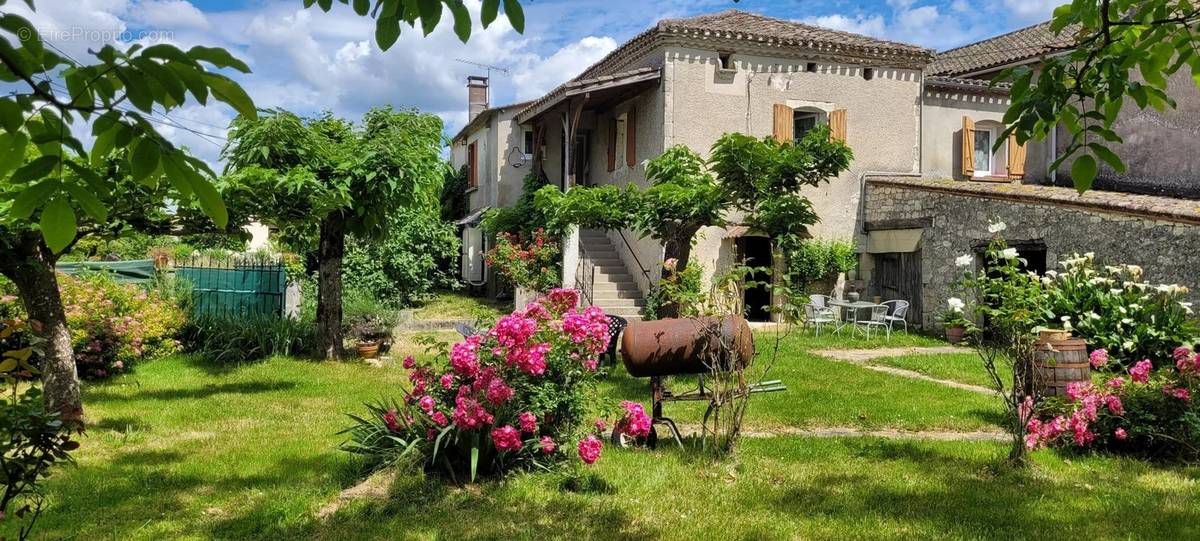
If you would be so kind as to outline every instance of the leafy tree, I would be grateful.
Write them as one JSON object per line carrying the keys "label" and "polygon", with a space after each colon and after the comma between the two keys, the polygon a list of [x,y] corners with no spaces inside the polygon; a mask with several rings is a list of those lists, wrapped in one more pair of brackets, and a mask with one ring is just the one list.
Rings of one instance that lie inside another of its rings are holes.
{"label": "leafy tree", "polygon": [[[454,32],[464,42],[468,42],[472,29],[472,23],[469,11],[462,0],[373,0],[337,0],[344,5],[350,5],[356,14],[373,18],[376,24],[375,39],[380,48],[386,51],[397,41],[402,31],[401,22],[412,28],[419,27],[426,36],[432,32],[442,20],[443,6],[451,13]],[[524,14],[519,0],[503,0],[504,13],[517,33],[524,33]],[[481,25],[486,28],[497,19],[501,5],[501,0],[482,0]],[[306,8],[316,5],[326,13],[333,8],[333,0],[303,0]]]}
{"label": "leafy tree", "polygon": [[440,199],[441,207],[440,215],[442,220],[448,222],[458,220],[466,216],[469,210],[469,201],[467,193],[468,185],[467,168],[464,164],[458,171],[448,168],[444,180]]}
{"label": "leafy tree", "polygon": [[1123,173],[1127,167],[1109,145],[1122,143],[1122,139],[1112,128],[1128,98],[1140,109],[1151,107],[1160,111],[1175,106],[1175,101],[1167,94],[1168,78],[1183,69],[1190,69],[1192,77],[1200,88],[1200,6],[1190,0],[1102,0],[1098,2],[1077,1],[1062,5],[1054,11],[1050,28],[1056,33],[1070,36],[1070,44],[1062,48],[1062,54],[1045,57],[1037,68],[1021,66],[1007,70],[996,79],[1012,81],[1011,105],[1003,120],[1009,126],[997,141],[997,149],[1010,133],[1015,133],[1019,144],[1032,139],[1042,140],[1061,123],[1070,134],[1065,150],[1051,166],[1052,171],[1068,159],[1073,159],[1070,171],[1076,189],[1082,193],[1090,188],[1097,174],[1098,160]]}
{"label": "leafy tree", "polygon": [[339,358],[342,353],[342,264],[348,235],[370,242],[385,238],[391,224],[389,217],[397,208],[415,206],[436,207],[446,166],[441,158],[442,124],[438,117],[413,111],[394,111],[389,107],[370,109],[360,127],[327,114],[307,120],[287,111],[273,110],[256,117],[235,118],[223,156],[228,161],[223,190],[231,205],[264,222],[276,225],[294,243],[317,237],[318,283],[316,324],[320,354],[327,358]]}
{"label": "leafy tree", "polygon": [[[225,102],[247,116],[255,115],[254,104],[236,83],[214,70],[225,69],[248,72],[248,67],[224,50],[197,46],[185,51],[168,44],[134,45],[123,51],[109,45],[91,53],[88,64],[69,57],[47,43],[29,21],[13,13],[1,13],[0,22],[0,80],[20,88],[0,98],[0,266],[0,273],[14,282],[44,344],[42,373],[47,406],[69,423],[78,423],[82,417],[82,406],[66,322],[53,268],[62,253],[86,236],[170,222],[173,218],[164,213],[166,196],[186,210],[195,205],[219,228],[225,227],[230,217],[211,180],[213,173],[205,163],[167,141],[154,128],[155,117],[193,100],[203,105],[211,100]],[[95,140],[89,153],[72,131],[72,126],[89,126]]]}

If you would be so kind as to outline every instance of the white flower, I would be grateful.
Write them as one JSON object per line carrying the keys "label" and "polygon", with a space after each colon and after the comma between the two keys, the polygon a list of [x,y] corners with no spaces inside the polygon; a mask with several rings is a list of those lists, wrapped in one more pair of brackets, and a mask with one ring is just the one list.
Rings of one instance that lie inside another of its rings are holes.
{"label": "white flower", "polygon": [[974,257],[970,254],[965,254],[958,257],[955,261],[956,265],[960,267],[970,266],[974,261]]}
{"label": "white flower", "polygon": [[1088,252],[1084,254],[1084,257],[1088,260],[1094,260],[1095,256],[1095,252]]}
{"label": "white flower", "polygon": [[1122,347],[1125,350],[1133,350],[1135,345],[1133,341],[1127,341],[1123,342]]}
{"label": "white flower", "polygon": [[993,234],[1001,232],[1006,230],[1006,224],[1003,222],[997,222],[995,223],[990,223],[988,227],[988,231]]}
{"label": "white flower", "polygon": [[1090,310],[1087,314],[1088,317],[1094,320],[1100,320],[1101,316],[1095,312]]}
{"label": "white flower", "polygon": [[1059,273],[1057,271],[1053,270],[1047,270],[1045,273],[1046,276],[1052,279],[1053,279],[1057,278]]}
{"label": "white flower", "polygon": [[1000,253],[1001,257],[1008,259],[1014,259],[1018,257],[1018,253],[1016,248],[1007,248]]}
{"label": "white flower", "polygon": [[961,299],[954,297],[947,299],[950,310],[954,312],[962,312],[965,307],[965,303]]}

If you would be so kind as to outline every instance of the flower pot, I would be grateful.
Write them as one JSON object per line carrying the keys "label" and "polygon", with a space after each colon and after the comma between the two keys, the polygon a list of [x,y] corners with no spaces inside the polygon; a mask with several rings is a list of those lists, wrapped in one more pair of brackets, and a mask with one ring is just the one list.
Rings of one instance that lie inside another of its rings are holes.
{"label": "flower pot", "polygon": [[1070,331],[1055,329],[1044,329],[1039,331],[1038,342],[1055,342],[1064,341],[1070,339],[1071,335]]}
{"label": "flower pot", "polygon": [[956,345],[962,342],[964,338],[965,331],[964,327],[956,325],[954,326],[946,327],[945,332],[947,341],[952,345]]}
{"label": "flower pot", "polygon": [[520,287],[516,287],[514,294],[514,298],[515,310],[524,310],[526,306],[538,298],[538,292],[532,289]]}
{"label": "flower pot", "polygon": [[365,359],[373,359],[378,357],[379,353],[379,343],[376,341],[362,341],[357,343],[357,349],[359,356]]}

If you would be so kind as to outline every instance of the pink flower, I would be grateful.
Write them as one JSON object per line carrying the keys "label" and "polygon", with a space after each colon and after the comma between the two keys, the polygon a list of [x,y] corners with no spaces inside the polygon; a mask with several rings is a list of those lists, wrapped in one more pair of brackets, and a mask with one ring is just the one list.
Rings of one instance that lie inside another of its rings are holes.
{"label": "pink flower", "polygon": [[1128,435],[1124,428],[1118,428],[1114,431],[1113,435],[1116,440],[1123,441],[1127,439]]}
{"label": "pink flower", "polygon": [[600,433],[604,432],[606,428],[606,424],[603,418],[597,418],[595,421],[595,430]]}
{"label": "pink flower", "polygon": [[406,369],[411,369],[415,367],[415,359],[410,355],[404,358],[402,362],[402,366]]}
{"label": "pink flower", "polygon": [[1190,400],[1190,392],[1187,388],[1177,387],[1172,384],[1168,384],[1163,387],[1163,393],[1168,396],[1181,400],[1186,401]]}
{"label": "pink flower", "polygon": [[1189,349],[1185,347],[1180,347],[1175,349],[1174,353],[1174,357],[1178,371],[1182,374],[1187,374],[1200,372],[1200,357],[1198,357]]}
{"label": "pink flower", "polygon": [[1147,383],[1152,364],[1150,360],[1146,359],[1135,364],[1129,371],[1132,381],[1139,383]]}
{"label": "pink flower", "polygon": [[586,358],[582,363],[583,367],[587,370],[591,372],[595,372],[598,368],[598,359],[594,358]]}
{"label": "pink flower", "polygon": [[552,290],[547,294],[546,299],[547,303],[554,312],[561,314],[578,307],[579,301],[579,292],[573,289],[558,288]]}
{"label": "pink flower", "polygon": [[445,427],[449,422],[445,414],[439,411],[434,413],[431,417],[435,424],[441,427]]}
{"label": "pink flower", "polygon": [[432,414],[435,404],[434,398],[428,395],[424,395],[419,399],[418,404],[420,408],[428,414]]}
{"label": "pink flower", "polygon": [[556,445],[552,437],[547,435],[548,436],[543,436],[540,440],[540,447],[543,454],[549,454],[554,452],[556,448]]}
{"label": "pink flower", "polygon": [[494,445],[498,451],[517,451],[521,449],[522,445],[520,434],[516,429],[509,425],[506,425],[492,430],[491,435]]}
{"label": "pink flower", "polygon": [[544,374],[546,366],[545,358],[552,346],[548,343],[540,343],[526,349],[517,348],[510,351],[508,358],[522,371],[535,376],[540,376]]}
{"label": "pink flower", "polygon": [[621,401],[621,407],[627,412],[619,424],[623,433],[633,437],[645,437],[649,436],[652,426],[652,422],[645,412],[643,406],[639,403],[628,401]]}
{"label": "pink flower", "polygon": [[482,337],[477,335],[468,338],[462,342],[456,344],[452,347],[450,357],[450,363],[453,370],[460,375],[467,377],[473,377],[479,372],[478,357],[478,350]]}
{"label": "pink flower", "polygon": [[1094,368],[1099,368],[1105,365],[1110,360],[1107,351],[1102,348],[1093,351],[1089,357],[1091,366]]}
{"label": "pink flower", "polygon": [[536,416],[530,412],[523,412],[517,416],[520,428],[523,433],[535,433],[538,429]]}
{"label": "pink flower", "polygon": [[595,463],[600,457],[603,443],[592,435],[588,435],[578,443],[578,452],[580,457],[583,462],[590,465]]}
{"label": "pink flower", "polygon": [[454,374],[449,372],[444,374],[440,377],[440,383],[443,388],[448,390],[453,387],[454,379]]}
{"label": "pink flower", "polygon": [[1113,415],[1119,416],[1124,415],[1123,403],[1119,397],[1115,395],[1106,395],[1103,400],[1106,407]]}
{"label": "pink flower", "polygon": [[1020,405],[1018,407],[1018,414],[1020,419],[1032,419],[1034,410],[1034,404],[1032,396],[1027,395]]}
{"label": "pink flower", "polygon": [[497,406],[501,405],[511,399],[514,395],[514,391],[502,380],[498,378],[494,378],[489,382],[485,396],[488,401]]}
{"label": "pink flower", "polygon": [[394,409],[390,409],[386,411],[382,417],[384,423],[388,430],[394,432],[399,431],[401,427],[398,418],[398,412]]}
{"label": "pink flower", "polygon": [[1072,401],[1078,401],[1090,391],[1090,382],[1075,381],[1068,384],[1066,391],[1067,398]]}
{"label": "pink flower", "polygon": [[459,427],[466,430],[475,430],[492,423],[494,418],[487,410],[475,400],[471,398],[461,396],[456,399],[456,406],[452,416],[454,424]]}
{"label": "pink flower", "polygon": [[1124,386],[1125,382],[1124,378],[1118,377],[1114,377],[1106,382],[1106,386],[1111,389],[1116,390],[1120,390]]}

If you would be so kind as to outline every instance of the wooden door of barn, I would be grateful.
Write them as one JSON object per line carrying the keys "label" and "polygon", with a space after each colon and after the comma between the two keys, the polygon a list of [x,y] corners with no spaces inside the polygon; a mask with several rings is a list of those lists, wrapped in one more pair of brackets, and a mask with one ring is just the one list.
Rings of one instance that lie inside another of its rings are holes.
{"label": "wooden door of barn", "polygon": [[916,252],[875,254],[875,267],[874,274],[878,294],[885,300],[908,300],[910,305],[906,318],[911,326],[921,326],[922,303],[921,299],[922,287],[921,264],[921,251]]}

